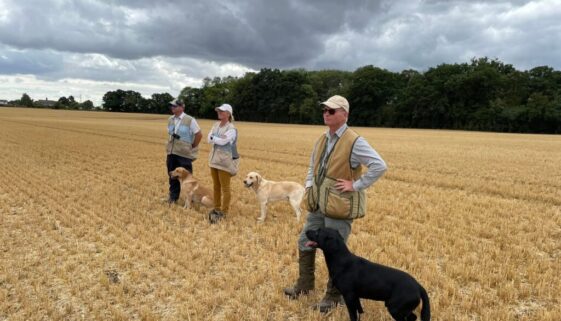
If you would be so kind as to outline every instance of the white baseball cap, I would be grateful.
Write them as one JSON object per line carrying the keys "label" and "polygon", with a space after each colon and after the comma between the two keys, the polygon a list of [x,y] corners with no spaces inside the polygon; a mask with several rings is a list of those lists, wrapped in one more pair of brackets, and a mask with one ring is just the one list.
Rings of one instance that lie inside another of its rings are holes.
{"label": "white baseball cap", "polygon": [[226,111],[230,113],[231,116],[233,113],[233,109],[231,105],[227,104],[223,104],[220,106],[215,108],[215,111]]}
{"label": "white baseball cap", "polygon": [[320,104],[328,107],[332,109],[337,109],[341,108],[345,110],[347,112],[349,112],[349,104],[346,98],[343,97],[339,95],[335,95],[331,97],[326,101],[325,101]]}
{"label": "white baseball cap", "polygon": [[184,106],[184,102],[178,98],[176,99],[174,99],[171,101],[169,103],[170,106]]}

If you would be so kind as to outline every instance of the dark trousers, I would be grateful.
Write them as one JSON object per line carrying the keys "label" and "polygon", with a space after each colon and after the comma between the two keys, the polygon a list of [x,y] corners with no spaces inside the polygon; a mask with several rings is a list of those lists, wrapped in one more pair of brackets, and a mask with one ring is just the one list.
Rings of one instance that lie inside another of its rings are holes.
{"label": "dark trousers", "polygon": [[[183,167],[189,171],[189,172],[193,173],[192,160],[188,158],[183,157],[173,154],[168,154],[166,162],[167,166],[168,173],[172,171],[178,167]],[[175,201],[179,198],[181,188],[180,183],[178,179],[173,179],[169,178],[169,196],[170,200]]]}

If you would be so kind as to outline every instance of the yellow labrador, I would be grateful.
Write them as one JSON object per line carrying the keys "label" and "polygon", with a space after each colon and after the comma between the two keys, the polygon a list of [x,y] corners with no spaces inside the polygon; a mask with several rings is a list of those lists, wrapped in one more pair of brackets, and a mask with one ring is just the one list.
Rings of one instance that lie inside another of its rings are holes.
{"label": "yellow labrador", "polygon": [[300,204],[304,195],[305,190],[303,186],[295,182],[283,181],[278,182],[266,180],[259,173],[253,172],[249,172],[243,182],[247,188],[251,188],[255,191],[260,207],[260,216],[257,221],[263,222],[266,217],[266,206],[268,202],[283,200],[288,200],[295,212],[298,221],[300,219],[301,213]]}
{"label": "yellow labrador", "polygon": [[200,203],[206,207],[213,208],[214,206],[213,193],[207,188],[201,185],[195,177],[186,169],[182,167],[179,167],[169,173],[170,177],[175,179],[179,179],[181,186],[180,198],[184,198],[185,202],[184,208],[190,208],[194,203],[198,209]]}

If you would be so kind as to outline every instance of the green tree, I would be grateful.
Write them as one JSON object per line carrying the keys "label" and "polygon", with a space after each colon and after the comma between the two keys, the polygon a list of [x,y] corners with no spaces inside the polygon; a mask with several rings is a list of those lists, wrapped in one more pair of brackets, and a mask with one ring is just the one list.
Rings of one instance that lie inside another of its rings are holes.
{"label": "green tree", "polygon": [[400,89],[404,84],[399,75],[370,65],[357,69],[352,76],[347,99],[351,107],[351,112],[349,116],[349,123],[360,126],[378,126],[382,124],[382,107],[394,104]]}
{"label": "green tree", "polygon": [[351,72],[334,70],[323,70],[321,71],[315,71],[309,72],[309,81],[314,91],[321,101],[322,101],[334,95],[341,95],[346,96],[349,87],[351,83],[352,74]]}
{"label": "green tree", "polygon": [[140,93],[133,91],[125,91],[118,89],[119,90],[107,92],[103,98],[103,109],[113,112],[144,112],[147,108],[146,109],[147,102]]}
{"label": "green tree", "polygon": [[125,93],[123,90],[119,89],[115,91],[110,91],[105,94],[102,99],[103,100],[102,107],[104,110],[112,112],[120,112],[124,111],[123,108],[123,102]]}
{"label": "green tree", "polygon": [[301,88],[301,94],[303,98],[298,101],[298,103],[291,103],[289,112],[292,117],[293,121],[298,123],[307,124],[322,124],[322,110],[318,103],[318,97],[316,93],[313,89],[311,85],[307,84],[303,84]]}
{"label": "green tree", "polygon": [[144,99],[140,93],[133,91],[128,90],[130,91],[126,91],[124,96],[123,103],[123,111],[126,112],[144,112],[146,109],[146,99]]}
{"label": "green tree", "polygon": [[466,104],[462,90],[463,85],[465,80],[465,76],[468,72],[469,66],[466,64],[442,64],[434,68],[430,68],[424,75],[426,82],[425,92],[427,96],[418,96],[423,103],[418,105],[413,114],[414,116],[413,127],[430,128],[461,128],[466,121],[467,113],[465,106]]}
{"label": "green tree", "polygon": [[187,86],[187,87],[183,88],[180,93],[178,97],[184,101],[186,105],[186,110],[192,115],[198,117],[201,115],[201,108],[203,100],[202,91],[200,88],[195,88]]}
{"label": "green tree", "polygon": [[230,101],[234,109],[234,114],[236,119],[245,120],[254,120],[254,115],[253,111],[256,110],[257,103],[257,99],[253,85],[254,85],[253,79],[256,75],[256,73],[247,73],[231,85],[230,97]]}
{"label": "green tree", "polygon": [[94,105],[92,101],[88,100],[86,100],[80,104],[80,109],[85,110],[92,110],[94,109]]}
{"label": "green tree", "polygon": [[68,98],[68,108],[74,110],[79,109],[80,105],[71,94]]}
{"label": "green tree", "polygon": [[315,120],[311,118],[317,116],[317,121],[321,120],[321,112],[318,103],[318,97],[311,84],[307,73],[303,70],[290,70],[282,72],[282,81],[278,90],[285,95],[280,93],[281,100],[277,99],[277,103],[284,119],[280,118],[282,122],[295,123],[308,123]]}
{"label": "green tree", "polygon": [[[494,59],[483,57],[459,64],[443,64],[430,68],[425,73],[407,69],[397,74],[371,65],[359,68],[353,72],[330,70],[321,71],[262,69],[256,73],[246,73],[243,77],[205,78],[201,88],[184,87],[178,96],[186,102],[186,110],[194,116],[214,119],[216,115],[214,108],[224,102],[232,104],[236,119],[249,121],[316,124],[322,123],[320,102],[335,94],[346,96],[351,106],[350,125],[425,128],[438,128],[530,132],[558,133],[561,129],[561,73],[548,66],[540,66],[527,71],[517,71],[513,66]],[[110,111],[141,112],[168,112],[167,102],[172,98],[166,94],[154,94],[151,99],[145,100],[138,92],[117,90],[104,95],[103,109]]]}
{"label": "green tree", "polygon": [[164,114],[170,114],[169,106],[169,102],[173,100],[173,96],[168,93],[156,93],[151,96],[151,99],[148,99],[145,104],[146,108],[145,112],[151,113]]}
{"label": "green tree", "polygon": [[206,77],[203,81],[203,87],[198,91],[193,88],[187,87],[180,93],[180,97],[186,97],[186,101],[189,101],[191,105],[188,107],[192,114],[199,117],[215,119],[216,117],[216,113],[214,109],[221,104],[229,101],[230,103],[232,88],[237,79],[233,77],[220,78],[219,76],[212,79]]}
{"label": "green tree", "polygon": [[27,93],[24,93],[21,98],[19,102],[19,105],[25,107],[33,107],[33,101]]}
{"label": "green tree", "polygon": [[54,107],[54,109],[67,109],[70,104],[70,102],[68,98],[63,96],[64,97],[60,97]]}

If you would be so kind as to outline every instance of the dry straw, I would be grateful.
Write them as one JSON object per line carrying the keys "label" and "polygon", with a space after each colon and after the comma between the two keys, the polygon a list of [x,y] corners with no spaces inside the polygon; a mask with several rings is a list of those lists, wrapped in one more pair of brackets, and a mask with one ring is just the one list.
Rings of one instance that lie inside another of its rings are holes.
{"label": "dry straw", "polygon": [[[0,320],[346,320],[346,310],[338,309],[329,316],[322,316],[308,307],[321,298],[327,273],[321,254],[317,258],[317,290],[299,301],[288,301],[281,292],[297,278],[296,241],[303,222],[297,223],[288,204],[271,203],[266,223],[256,223],[259,212],[254,193],[242,187],[243,174],[258,170],[266,179],[304,181],[311,148],[325,127],[262,124],[237,122],[240,134],[239,147],[242,158],[240,175],[232,179],[233,199],[231,215],[217,226],[206,223],[204,213],[165,205],[167,184],[165,165],[165,116],[5,108],[0,110]],[[418,130],[356,128],[380,153],[390,166],[387,174],[369,192],[368,216],[354,223],[349,248],[368,259],[408,271],[424,285],[431,297],[433,320],[498,321],[527,320],[558,321],[561,315],[561,281],[559,277],[561,242],[561,136],[552,136]],[[365,302],[363,320],[391,320],[381,302]],[[210,187],[211,183],[206,158],[208,145],[202,144],[201,159],[195,162],[195,175]],[[207,133],[214,121],[200,120],[203,131]]]}

